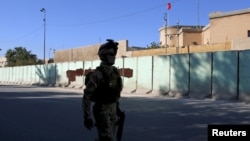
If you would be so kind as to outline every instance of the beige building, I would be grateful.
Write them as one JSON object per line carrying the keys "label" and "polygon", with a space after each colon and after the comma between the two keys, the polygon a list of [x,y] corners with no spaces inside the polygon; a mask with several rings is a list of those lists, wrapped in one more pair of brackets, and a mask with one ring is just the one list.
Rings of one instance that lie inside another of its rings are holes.
{"label": "beige building", "polygon": [[202,44],[202,27],[193,26],[189,26],[179,25],[177,26],[171,26],[160,28],[159,32],[160,34],[160,45],[164,47],[174,47],[185,46],[194,45],[198,45]]}
{"label": "beige building", "polygon": [[239,10],[228,12],[216,12],[212,13],[209,15],[210,21],[210,42],[212,43],[229,42],[227,41],[232,42],[232,50],[250,49],[250,43],[249,39],[250,35],[250,9],[242,9],[244,10]]}
{"label": "beige building", "polygon": [[7,66],[7,61],[6,57],[0,57],[0,67],[5,67],[6,64]]}
{"label": "beige building", "polygon": [[[98,60],[99,58],[99,56],[97,54],[99,48],[101,44],[96,44],[94,45],[84,46],[76,48],[67,49],[63,50],[57,50],[54,55],[54,62],[60,62],[77,61],[83,61]],[[118,41],[119,45],[118,47],[119,47],[117,54],[118,59],[120,57],[127,56],[131,56],[128,48],[128,41],[126,40],[120,40],[122,41]]]}
{"label": "beige building", "polygon": [[175,47],[183,46],[198,45],[216,44],[217,43],[232,42],[233,44],[232,49],[240,49],[243,47],[238,45],[243,42],[248,43],[250,35],[250,9],[242,9],[244,10],[239,10],[227,12],[212,12],[209,16],[210,23],[206,26],[200,26],[202,27],[194,26],[180,26],[182,25],[175,26],[171,26],[160,28],[159,33],[160,31],[160,42],[162,46]]}
{"label": "beige building", "polygon": [[246,10],[242,10],[227,12],[224,13],[220,12],[216,12],[212,13],[209,15],[210,21],[210,34],[213,36],[210,36],[211,43],[217,43],[230,41],[239,39],[246,38],[250,37],[250,9],[244,9]]}
{"label": "beige building", "polygon": [[[119,48],[118,52],[117,57],[130,56],[134,57],[135,56],[156,55],[171,54],[189,53],[196,52],[211,52],[218,51],[235,50],[239,50],[250,49],[250,9],[245,9],[241,10],[226,12],[214,12],[209,15],[210,23],[205,26],[190,26],[180,25],[163,27],[159,29],[160,41],[160,45],[166,48],[150,49],[138,50],[136,49],[132,50],[128,46],[128,40],[123,40],[119,41]],[[85,46],[77,48],[73,48],[64,50],[57,50],[54,55],[54,59],[55,63],[59,62],[74,61],[78,61],[95,60],[99,59],[97,52],[101,44],[97,44],[95,45]]]}

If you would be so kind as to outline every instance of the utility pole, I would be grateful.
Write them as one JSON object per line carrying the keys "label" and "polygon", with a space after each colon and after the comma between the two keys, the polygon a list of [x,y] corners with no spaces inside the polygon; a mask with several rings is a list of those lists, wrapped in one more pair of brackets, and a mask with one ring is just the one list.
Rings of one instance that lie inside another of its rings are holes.
{"label": "utility pole", "polygon": [[44,20],[43,18],[44,24],[44,65],[46,61],[45,55],[46,45],[46,9],[44,8],[43,7],[40,11],[44,13]]}

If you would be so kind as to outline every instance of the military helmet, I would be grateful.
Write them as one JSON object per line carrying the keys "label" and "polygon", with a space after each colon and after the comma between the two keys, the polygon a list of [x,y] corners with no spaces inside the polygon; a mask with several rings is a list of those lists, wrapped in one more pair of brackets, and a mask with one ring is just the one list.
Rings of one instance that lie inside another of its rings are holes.
{"label": "military helmet", "polygon": [[108,49],[113,48],[115,52],[115,56],[116,55],[118,47],[119,42],[118,44],[118,42],[114,42],[114,40],[110,39],[105,40],[107,41],[107,42],[101,45],[98,51],[98,55],[101,56],[104,54],[105,54],[105,49]]}

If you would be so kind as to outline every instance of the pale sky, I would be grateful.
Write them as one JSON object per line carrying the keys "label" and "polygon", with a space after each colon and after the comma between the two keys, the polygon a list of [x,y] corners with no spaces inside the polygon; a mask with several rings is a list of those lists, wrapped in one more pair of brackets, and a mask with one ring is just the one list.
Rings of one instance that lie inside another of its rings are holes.
{"label": "pale sky", "polygon": [[[209,22],[209,14],[217,11],[226,12],[250,8],[250,0],[161,0],[0,0],[0,48],[2,49],[0,52],[0,56],[4,56],[8,49],[13,49],[20,46],[24,47],[28,50],[37,55],[39,59],[43,58],[44,24],[43,23],[44,13],[39,10],[45,7],[46,11],[46,58],[53,55],[50,49],[59,50],[91,45],[105,42],[106,38],[111,38],[115,40],[129,40],[129,46],[134,46],[145,47],[153,42],[159,43],[159,30],[164,24],[164,14],[168,13],[168,25],[176,25],[178,20],[180,25],[199,25],[206,26]],[[171,3],[172,6],[170,10],[167,9],[167,3]]]}

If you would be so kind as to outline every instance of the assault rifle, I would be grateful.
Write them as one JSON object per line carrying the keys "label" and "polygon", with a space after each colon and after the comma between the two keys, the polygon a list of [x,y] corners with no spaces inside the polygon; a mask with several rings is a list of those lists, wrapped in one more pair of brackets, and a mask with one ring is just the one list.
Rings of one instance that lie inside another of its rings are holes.
{"label": "assault rifle", "polygon": [[117,125],[118,125],[117,136],[117,141],[121,141],[122,137],[124,124],[125,118],[125,113],[123,112],[119,112],[118,115],[119,119]]}

